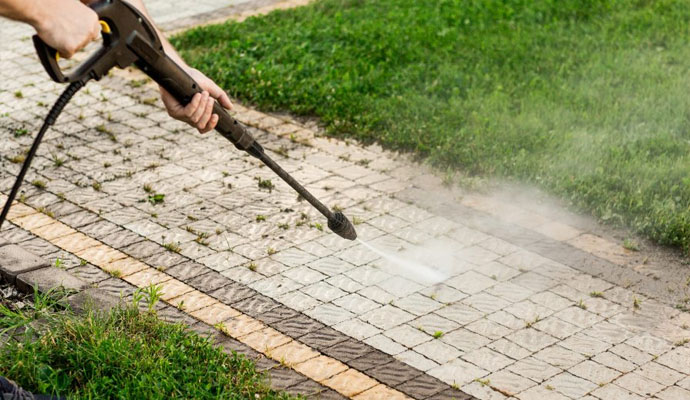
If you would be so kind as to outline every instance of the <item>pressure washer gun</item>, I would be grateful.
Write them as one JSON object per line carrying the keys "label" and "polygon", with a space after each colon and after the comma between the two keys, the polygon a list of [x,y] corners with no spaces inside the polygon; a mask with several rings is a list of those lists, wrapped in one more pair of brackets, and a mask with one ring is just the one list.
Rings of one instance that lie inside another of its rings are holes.
{"label": "pressure washer gun", "polygon": [[[47,116],[29,151],[0,216],[0,227],[4,220],[47,128],[54,123],[62,110],[76,92],[91,80],[99,80],[114,67],[125,68],[134,64],[170,93],[183,105],[188,104],[194,95],[202,91],[198,84],[164,52],[163,46],[153,26],[141,12],[123,0],[103,0],[90,5],[98,15],[102,30],[103,46],[69,74],[64,75],[58,63],[59,55],[56,50],[49,47],[37,35],[32,38],[40,60],[45,69],[53,80],[60,83],[69,83],[68,87],[57,100]],[[215,129],[238,148],[259,159],[295,190],[328,219],[328,228],[345,239],[354,240],[357,236],[354,227],[341,212],[332,212],[266,154],[264,150],[243,125],[230,116],[217,101],[212,111],[220,117]]]}

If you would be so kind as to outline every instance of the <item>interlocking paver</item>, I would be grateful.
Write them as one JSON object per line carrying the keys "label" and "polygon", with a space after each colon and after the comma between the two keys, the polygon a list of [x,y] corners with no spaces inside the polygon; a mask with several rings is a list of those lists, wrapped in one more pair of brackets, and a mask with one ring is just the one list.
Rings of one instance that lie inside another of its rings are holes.
{"label": "interlocking paver", "polygon": [[519,375],[533,380],[537,382],[542,382],[555,375],[561,372],[561,369],[555,367],[549,363],[540,360],[534,357],[528,357],[514,363],[507,368],[510,371]]}
{"label": "interlocking paver", "polygon": [[535,385],[535,382],[505,370],[488,375],[486,378],[492,387],[500,389],[505,394],[509,394],[514,395]]}
{"label": "interlocking paver", "polygon": [[634,372],[632,373],[626,374],[614,381],[615,384],[638,394],[644,397],[650,397],[664,388],[664,385],[662,385]]}

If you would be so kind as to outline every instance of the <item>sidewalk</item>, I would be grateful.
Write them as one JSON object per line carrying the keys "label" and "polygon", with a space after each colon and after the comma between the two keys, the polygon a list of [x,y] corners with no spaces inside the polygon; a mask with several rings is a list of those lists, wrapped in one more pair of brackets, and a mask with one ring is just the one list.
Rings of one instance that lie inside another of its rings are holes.
{"label": "sidewalk", "polygon": [[[269,170],[213,132],[202,136],[166,116],[155,87],[136,72],[119,73],[90,84],[76,96],[45,139],[23,187],[22,206],[17,206],[0,236],[52,261],[59,258],[71,271],[104,290],[130,295],[136,287],[162,284],[171,319],[191,324],[205,322],[237,340],[237,349],[250,348],[264,355],[263,366],[271,369],[274,386],[329,397],[372,398],[587,399],[690,399],[690,315],[687,311],[690,279],[687,267],[662,258],[657,250],[628,251],[604,228],[560,209],[534,204],[538,197],[473,193],[445,186],[442,179],[426,168],[380,148],[324,138],[315,127],[283,116],[269,115],[235,104],[236,118],[249,126],[274,159],[328,206],[341,208],[355,223],[360,238],[387,252],[434,247],[436,254],[454,260],[449,278],[433,286],[404,273],[359,242],[348,242],[329,232],[324,220]],[[1,160],[0,189],[6,195],[21,164],[17,162],[62,87],[52,84],[37,60],[25,27],[2,20],[0,103]],[[219,16],[271,5],[264,1],[229,3],[225,1],[152,1],[149,5],[154,18],[170,30]]]}

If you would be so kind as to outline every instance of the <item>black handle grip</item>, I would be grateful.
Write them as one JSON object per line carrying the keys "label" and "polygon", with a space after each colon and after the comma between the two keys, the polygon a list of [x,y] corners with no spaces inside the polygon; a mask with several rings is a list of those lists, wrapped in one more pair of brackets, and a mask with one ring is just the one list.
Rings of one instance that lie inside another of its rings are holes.
{"label": "black handle grip", "polygon": [[[203,91],[190,75],[180,67],[162,51],[157,50],[136,32],[133,32],[127,40],[127,47],[138,56],[137,65],[156,82],[169,92],[183,105],[188,104],[196,93]],[[215,129],[223,136],[232,142],[238,149],[246,151],[253,155],[258,157],[257,152],[264,152],[261,147],[243,125],[230,116],[226,110],[216,101],[214,105],[213,112],[219,116],[219,120]]]}
{"label": "black handle grip", "polygon": [[59,56],[57,50],[54,49],[46,44],[38,35],[32,37],[35,49],[44,68],[51,78],[56,82],[63,83],[68,81],[67,77],[65,77],[60,68],[58,62]]}

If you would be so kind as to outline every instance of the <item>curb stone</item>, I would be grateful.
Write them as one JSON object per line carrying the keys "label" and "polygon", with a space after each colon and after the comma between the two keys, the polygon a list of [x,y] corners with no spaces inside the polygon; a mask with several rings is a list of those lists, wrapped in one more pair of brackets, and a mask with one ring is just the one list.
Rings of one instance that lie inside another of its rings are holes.
{"label": "curb stone", "polygon": [[5,280],[12,284],[16,284],[16,279],[18,275],[43,268],[48,267],[49,263],[37,256],[25,250],[17,245],[11,244],[0,247],[0,273]]}
{"label": "curb stone", "polygon": [[66,271],[52,266],[47,267],[20,274],[16,277],[16,285],[18,289],[23,292],[30,292],[33,287],[37,287],[40,292],[45,293],[55,288],[63,288],[69,292],[79,292],[88,288],[89,286],[87,283]]}

